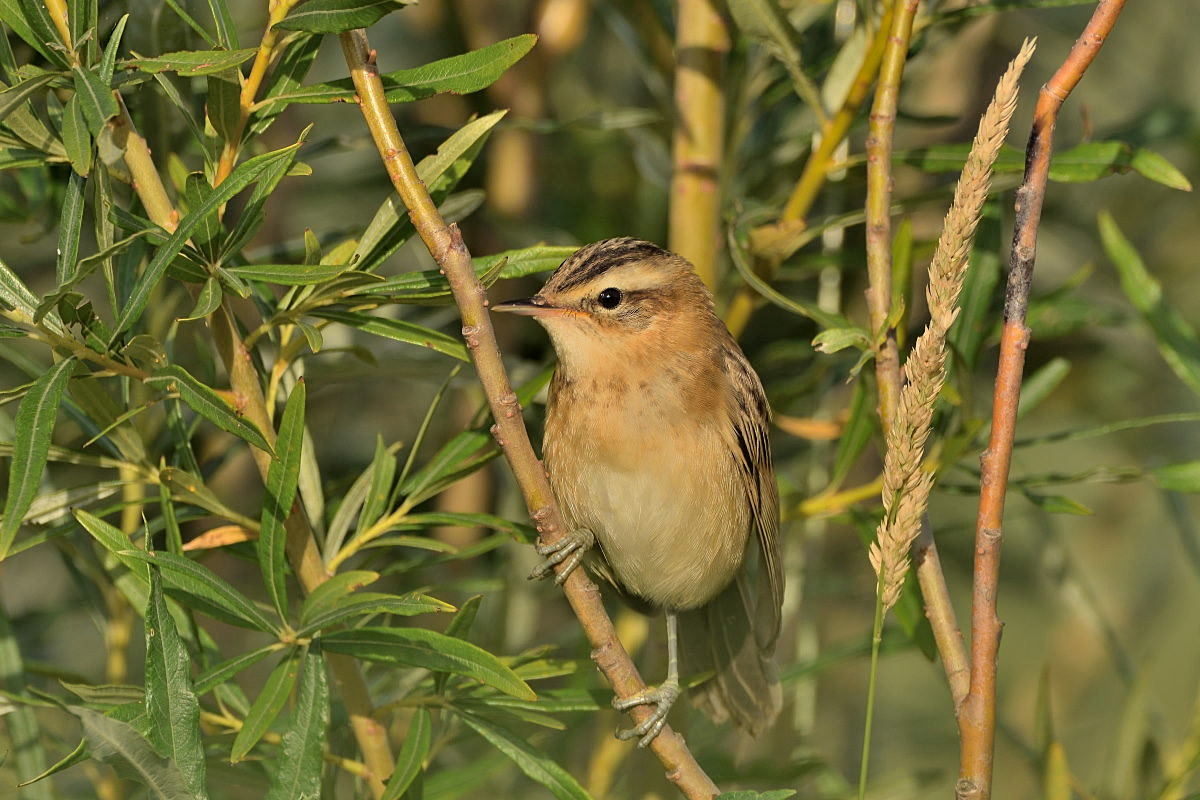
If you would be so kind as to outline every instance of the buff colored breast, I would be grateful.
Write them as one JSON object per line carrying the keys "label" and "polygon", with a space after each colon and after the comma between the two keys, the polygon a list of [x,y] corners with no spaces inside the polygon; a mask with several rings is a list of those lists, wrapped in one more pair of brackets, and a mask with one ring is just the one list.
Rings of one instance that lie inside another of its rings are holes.
{"label": "buff colored breast", "polygon": [[547,415],[545,458],[552,486],[569,524],[593,531],[602,551],[603,563],[592,564],[596,571],[654,605],[673,610],[692,609],[709,601],[732,580],[742,561],[749,529],[749,515],[744,492],[728,462],[732,446],[736,452],[719,383],[725,376],[704,370],[690,376],[684,368],[674,377],[660,366],[652,379],[640,379],[627,368],[621,377],[597,377],[574,381],[556,378]]}

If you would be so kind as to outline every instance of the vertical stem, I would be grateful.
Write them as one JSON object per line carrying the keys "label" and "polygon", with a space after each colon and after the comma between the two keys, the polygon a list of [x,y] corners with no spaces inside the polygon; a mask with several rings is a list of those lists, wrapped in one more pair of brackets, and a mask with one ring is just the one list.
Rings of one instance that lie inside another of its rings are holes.
{"label": "vertical stem", "polygon": [[885,432],[890,429],[898,405],[901,382],[899,358],[895,330],[888,322],[891,306],[892,282],[890,210],[893,186],[891,162],[898,97],[918,0],[904,0],[895,13],[883,56],[875,98],[869,117],[868,136],[866,140],[867,167],[866,218],[866,252],[869,283],[867,293],[870,330],[875,342],[875,362],[879,400],[879,412]]}
{"label": "vertical stem", "polygon": [[717,253],[722,237],[719,230],[720,199],[719,179],[724,143],[724,121],[725,107],[722,79],[725,57],[730,47],[730,39],[725,20],[712,0],[679,0],[676,45],[675,94],[675,123],[673,139],[673,173],[671,187],[669,221],[669,248],[690,261],[705,284],[713,289],[717,281]]}
{"label": "vertical stem", "polygon": [[[447,225],[418,175],[389,108],[372,51],[364,31],[358,30],[340,35],[342,47],[358,96],[358,104],[391,180],[423,242],[447,278],[463,323],[463,335],[496,422],[492,429],[517,480],[524,499],[543,541],[550,543],[561,537],[566,529],[549,486],[544,468],[533,450],[497,344],[486,306],[486,291],[478,279],[457,225]],[[574,570],[564,584],[564,592],[592,648],[592,658],[620,698],[645,690],[645,684],[618,638],[594,583],[580,570]],[[689,800],[710,799],[719,791],[695,760],[682,738],[668,726],[649,745],[667,771],[667,776]],[[644,704],[629,711],[635,722],[642,723],[653,711]]]}
{"label": "vertical stem", "polygon": [[885,613],[883,597],[883,580],[881,571],[877,586],[875,613],[873,625],[868,689],[858,789],[858,800],[864,800],[869,772],[869,761],[876,691],[878,662],[882,637],[883,624]]}
{"label": "vertical stem", "polygon": [[1025,321],[1036,251],[1037,237],[1048,174],[1054,129],[1061,106],[1098,53],[1112,29],[1124,5],[1124,0],[1100,0],[1087,26],[1058,70],[1040,91],[1026,153],[1025,176],[1015,200],[1016,219],[1010,261],[999,361],[993,399],[993,423],[988,446],[981,458],[981,491],[977,521],[972,613],[970,689],[959,710],[961,746],[960,777],[955,789],[958,800],[989,800],[991,792],[996,715],[997,661],[1002,625],[997,613],[997,603],[1004,500],[1007,488],[1025,354],[1031,335]]}

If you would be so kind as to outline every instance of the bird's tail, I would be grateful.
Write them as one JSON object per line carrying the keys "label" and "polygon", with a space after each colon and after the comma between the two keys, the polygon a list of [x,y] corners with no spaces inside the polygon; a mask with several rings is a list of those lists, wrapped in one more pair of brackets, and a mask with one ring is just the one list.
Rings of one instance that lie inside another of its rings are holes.
{"label": "bird's tail", "polygon": [[770,726],[779,714],[782,703],[782,691],[773,657],[776,632],[761,630],[762,625],[756,625],[756,601],[744,573],[706,606],[680,614],[679,624],[682,675],[686,676],[708,671],[715,673],[713,678],[688,691],[691,701],[717,723],[731,720],[740,728],[755,736]]}

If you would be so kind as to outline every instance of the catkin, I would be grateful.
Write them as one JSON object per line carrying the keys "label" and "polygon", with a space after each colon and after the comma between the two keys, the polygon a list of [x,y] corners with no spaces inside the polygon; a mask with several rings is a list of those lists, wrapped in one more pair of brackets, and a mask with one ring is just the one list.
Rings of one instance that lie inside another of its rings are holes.
{"label": "catkin", "polygon": [[992,168],[1006,135],[1017,100],[1019,76],[1035,50],[1034,41],[1027,39],[999,82],[992,100],[984,113],[956,189],[929,270],[927,297],[930,319],[907,358],[904,369],[905,383],[892,427],[887,433],[882,496],[884,513],[869,555],[878,579],[885,611],[896,605],[909,567],[909,551],[918,532],[935,476],[922,468],[926,440],[930,433],[935,403],[945,381],[946,337],[959,312],[958,301],[975,232],[990,187]]}

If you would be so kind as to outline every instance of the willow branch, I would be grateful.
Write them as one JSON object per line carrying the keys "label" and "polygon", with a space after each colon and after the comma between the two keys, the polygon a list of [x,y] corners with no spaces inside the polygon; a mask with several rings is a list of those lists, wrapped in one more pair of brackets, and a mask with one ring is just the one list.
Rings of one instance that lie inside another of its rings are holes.
{"label": "willow branch", "polygon": [[993,398],[993,422],[988,446],[981,458],[981,491],[977,521],[973,588],[970,689],[959,710],[961,747],[960,778],[955,788],[958,800],[988,800],[991,796],[996,715],[997,660],[1002,625],[996,612],[1002,535],[1002,516],[1011,460],[1025,352],[1031,336],[1026,319],[1042,207],[1046,189],[1054,129],[1061,106],[1098,53],[1112,29],[1124,5],[1124,0],[1100,0],[1087,26],[1062,65],[1040,91],[1026,153],[1025,176],[1015,198],[1016,219],[1010,258],[999,359]]}
{"label": "willow branch", "polygon": [[268,20],[252,65],[250,73],[243,82],[239,98],[239,118],[232,135],[224,143],[215,173],[213,185],[218,185],[229,176],[236,164],[241,148],[241,141],[246,125],[253,110],[256,97],[269,68],[279,36],[274,26],[285,18],[297,0],[269,0]]}
{"label": "willow branch", "polygon": [[671,185],[669,220],[669,248],[691,261],[702,280],[711,288],[716,286],[718,249],[722,237],[718,227],[720,207],[719,176],[724,143],[724,121],[725,107],[722,78],[725,57],[730,48],[730,38],[726,23],[713,0],[679,0],[676,43],[675,94],[675,122],[673,138],[673,173]]}
{"label": "willow branch", "polygon": [[[375,797],[383,796],[383,780],[395,768],[386,731],[375,719],[367,688],[356,661],[347,656],[326,654],[351,721],[355,737],[370,771],[367,781]],[[209,320],[214,339],[227,371],[239,411],[258,427],[270,444],[274,445],[275,431],[270,419],[257,372],[228,309],[222,306]],[[168,230],[175,230],[180,217],[170,202],[144,139],[138,134],[122,104],[122,114],[113,121],[115,143],[124,146],[124,158],[134,179],[133,186],[152,221]],[[306,594],[330,578],[323,565],[311,527],[297,502],[285,521],[287,554],[292,567]],[[264,482],[272,460],[268,452],[251,449]]]}
{"label": "willow branch", "polygon": [[[772,278],[780,263],[795,249],[795,243],[804,232],[805,220],[833,165],[835,152],[848,133],[878,73],[894,15],[895,0],[886,0],[884,13],[869,45],[849,90],[836,114],[828,119],[821,129],[816,146],[807,161],[778,221],[755,229],[751,234],[751,248],[756,257],[756,266],[765,278]],[[726,324],[736,338],[745,328],[757,301],[757,294],[751,286],[743,285],[738,289],[725,315]]]}
{"label": "willow branch", "polygon": [[[559,539],[567,530],[549,487],[544,468],[533,449],[505,368],[486,307],[486,291],[477,279],[470,257],[456,225],[447,225],[420,178],[389,109],[373,54],[364,31],[359,30],[341,35],[342,48],[356,89],[358,102],[390,178],[423,242],[446,276],[462,318],[463,334],[495,421],[493,431],[516,478],[527,507],[543,541],[549,543]],[[644,690],[645,684],[621,643],[606,612],[597,587],[582,570],[574,570],[564,584],[565,594],[592,648],[592,657],[619,697],[626,697]],[[667,776],[687,798],[713,798],[719,791],[692,756],[681,736],[666,726],[650,747],[667,771]],[[637,723],[644,721],[653,711],[640,705],[629,712]]]}
{"label": "willow branch", "polygon": [[918,0],[905,0],[894,15],[884,52],[875,97],[869,117],[868,134],[865,145],[867,157],[866,224],[865,240],[868,275],[867,299],[870,329],[875,340],[875,364],[878,388],[879,412],[884,432],[891,428],[899,400],[901,377],[895,329],[889,323],[892,289],[891,239],[892,153],[899,92]]}

